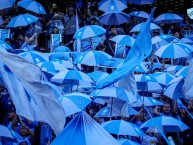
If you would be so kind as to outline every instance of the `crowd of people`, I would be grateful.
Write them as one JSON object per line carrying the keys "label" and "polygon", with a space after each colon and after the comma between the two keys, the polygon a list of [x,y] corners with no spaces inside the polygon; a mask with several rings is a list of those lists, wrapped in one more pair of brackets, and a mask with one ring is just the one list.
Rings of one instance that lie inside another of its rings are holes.
{"label": "crowd of people", "polygon": [[[27,12],[38,17],[38,21],[27,26],[23,27],[11,28],[5,41],[12,46],[13,50],[9,50],[14,53],[16,50],[29,51],[34,50],[46,52],[51,51],[51,45],[47,42],[51,41],[51,34],[61,34],[62,40],[59,45],[64,45],[70,48],[71,52],[74,50],[72,42],[73,40],[73,36],[76,31],[76,23],[78,19],[79,28],[90,25],[98,25],[105,28],[107,31],[105,38],[96,46],[96,50],[103,51],[115,57],[115,42],[109,40],[113,37],[120,34],[136,37],[139,33],[130,33],[130,30],[136,25],[144,21],[144,19],[140,19],[131,16],[128,23],[116,26],[107,26],[99,22],[99,18],[102,12],[98,10],[97,2],[87,2],[77,6],[75,3],[70,2],[60,5],[57,3],[52,3],[47,0],[45,6],[47,13],[45,16],[28,11]],[[33,122],[16,114],[16,110],[7,89],[3,86],[1,86],[0,91],[0,124],[8,127],[15,131],[15,133],[22,137],[22,141],[18,144],[23,145],[44,145],[49,144],[56,137],[49,125],[44,122]],[[175,101],[162,94],[159,94],[158,100],[165,104],[162,106],[147,107],[153,117],[160,116],[171,116],[179,119],[191,128],[181,133],[166,133],[166,136],[172,136],[175,143],[179,145],[184,144],[184,145],[192,143],[193,131],[193,119],[191,115],[193,115],[193,102],[181,100],[185,106],[181,106]],[[170,34],[179,39],[192,34],[192,29],[193,23],[189,17],[185,14],[181,14],[185,20],[180,23],[172,24],[160,24],[162,30],[152,31],[152,37],[161,34]],[[106,105],[100,105],[96,103],[93,103],[86,108],[86,112],[100,124],[110,119],[123,119],[133,123],[139,126],[149,119],[148,113],[144,106],[144,105],[135,109],[139,112],[139,115],[130,116],[128,117],[94,118],[95,114]],[[125,138],[130,139],[144,145],[154,145],[152,144],[162,145],[166,144],[162,136],[157,132],[151,131],[143,137],[136,137],[113,135],[116,138]],[[7,26],[11,19],[15,16],[22,13],[26,13],[25,9],[21,8],[14,4],[14,7],[2,10],[0,10],[0,29],[7,29]],[[171,60],[163,59],[159,59],[163,66],[159,69],[149,70],[150,74],[157,71],[164,71],[164,64],[171,64]],[[179,59],[174,62],[179,65],[189,65],[185,58],[182,62]],[[14,144],[6,140],[2,145],[9,145]],[[73,117],[73,116],[67,117],[67,124]],[[155,62],[154,56],[152,56],[151,63]],[[79,16],[77,20],[76,14]],[[144,10],[143,8],[139,9],[138,10]],[[133,8],[130,12],[133,10],[137,10]],[[122,57],[124,58],[127,53]],[[153,93],[147,95],[152,95]],[[190,114],[187,113],[188,110]]]}

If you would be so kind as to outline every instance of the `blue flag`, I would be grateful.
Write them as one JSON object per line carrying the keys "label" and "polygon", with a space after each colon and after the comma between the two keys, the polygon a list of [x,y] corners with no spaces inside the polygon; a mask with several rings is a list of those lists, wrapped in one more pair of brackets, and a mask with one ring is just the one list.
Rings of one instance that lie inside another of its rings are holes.
{"label": "blue flag", "polygon": [[112,84],[116,82],[121,79],[122,79],[130,73],[132,69],[140,63],[151,54],[152,48],[151,36],[150,31],[150,26],[153,15],[155,8],[152,11],[150,16],[141,28],[141,30],[135,41],[125,60],[123,65],[116,70],[111,74],[99,82],[97,83],[96,87],[99,88],[103,88]]}
{"label": "blue flag", "polygon": [[59,134],[63,128],[65,124],[65,114],[61,104],[58,102],[57,97],[50,86],[42,82],[42,73],[39,67],[21,57],[14,54],[9,53],[1,48],[0,51],[0,69],[2,76],[4,82],[10,94],[14,104],[16,108],[16,113],[32,121],[43,121],[47,123],[51,126],[55,133],[55,134]]}

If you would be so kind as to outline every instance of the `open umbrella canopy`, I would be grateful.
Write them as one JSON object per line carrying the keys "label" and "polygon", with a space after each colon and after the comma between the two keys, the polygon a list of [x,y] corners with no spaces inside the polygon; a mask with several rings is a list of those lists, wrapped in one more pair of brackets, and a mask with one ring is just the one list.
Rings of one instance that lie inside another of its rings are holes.
{"label": "open umbrella canopy", "polygon": [[142,5],[153,4],[154,2],[154,0],[126,0],[130,3],[133,4]]}
{"label": "open umbrella canopy", "polygon": [[113,121],[108,121],[101,124],[105,130],[106,130],[110,133],[113,134],[122,135],[137,136],[144,136],[144,132],[136,125],[132,123],[122,120],[111,120]]}
{"label": "open umbrella canopy", "polygon": [[50,61],[61,60],[65,60],[66,61],[70,60],[70,56],[68,54],[59,52],[57,53],[50,53],[49,58]]}
{"label": "open umbrella canopy", "polygon": [[[133,32],[140,32],[141,29],[145,23],[144,22],[139,24],[138,24],[132,28],[132,31],[131,29],[130,33]],[[150,30],[154,30],[161,29],[161,27],[153,23],[151,23],[150,26]]]}
{"label": "open umbrella canopy", "polygon": [[92,79],[86,74],[80,71],[74,70],[66,70],[62,71],[58,73],[51,78],[51,81],[56,83],[63,84],[68,83],[72,84],[73,83],[78,84],[78,81],[84,81],[94,83]]}
{"label": "open umbrella canopy", "polygon": [[162,41],[165,41],[169,43],[173,41],[175,39],[176,39],[174,36],[165,34],[161,34],[161,35],[153,37],[152,40],[152,44],[158,43]]}
{"label": "open umbrella canopy", "polygon": [[12,130],[7,127],[2,125],[0,125],[0,143],[2,141],[3,143],[3,141],[18,142],[16,138],[13,137],[15,137],[13,133],[15,132],[10,131]]}
{"label": "open umbrella canopy", "polygon": [[190,18],[193,19],[193,8],[189,8],[188,10],[187,8],[187,13]]}
{"label": "open umbrella canopy", "polygon": [[182,19],[179,15],[172,13],[166,13],[159,15],[154,21],[154,22],[159,24],[162,23],[170,24],[173,23],[178,23],[183,21],[183,17]]}
{"label": "open umbrella canopy", "polygon": [[62,71],[68,69],[66,68],[70,69],[74,69],[75,67],[71,62],[62,60],[57,60],[53,61],[48,61],[36,64],[44,70],[49,71]]}
{"label": "open umbrella canopy", "polygon": [[134,11],[130,13],[127,15],[140,18],[146,18],[146,20],[149,16],[150,15],[146,12],[142,11]]}
{"label": "open umbrella canopy", "polygon": [[84,64],[90,66],[95,66],[99,65],[103,62],[112,58],[113,57],[108,54],[102,51],[90,50],[91,51],[87,51],[79,55],[74,61],[74,63],[80,64]]}
{"label": "open umbrella canopy", "polygon": [[104,1],[100,1],[98,4],[98,9],[105,12],[114,11],[121,11],[127,8],[127,1],[123,0],[102,0]]}
{"label": "open umbrella canopy", "polygon": [[132,37],[128,35],[118,35],[116,36],[115,36],[112,38],[110,40],[123,45],[130,46],[131,47],[135,41],[136,40]]}
{"label": "open umbrella canopy", "polygon": [[54,52],[71,52],[71,51],[68,47],[64,46],[58,46],[60,47],[56,47],[53,51]]}
{"label": "open umbrella canopy", "polygon": [[1,3],[0,7],[0,10],[12,7],[16,0],[0,0],[0,5]]}
{"label": "open umbrella canopy", "polygon": [[107,131],[92,118],[85,112],[84,111],[79,113],[67,124],[67,125],[64,129],[51,143],[51,145],[78,145],[76,144],[83,145],[119,145],[119,144]]}
{"label": "open umbrella canopy", "polygon": [[188,57],[191,52],[192,54],[193,50],[192,46],[188,45],[189,44],[175,43],[169,43],[171,44],[164,45],[159,48],[154,54],[160,57],[161,58],[171,58],[176,59],[174,58]]}
{"label": "open umbrella canopy", "polygon": [[91,93],[90,96],[95,97],[112,97],[120,99],[130,103],[135,102],[136,100],[135,96],[133,96],[133,94],[124,89],[112,86],[110,87],[104,87],[106,88],[96,90]]}
{"label": "open umbrella canopy", "polygon": [[20,56],[34,63],[35,64],[42,62],[44,62],[48,61],[48,57],[43,54],[43,53],[36,51],[30,51],[28,52],[24,52],[17,54]]}
{"label": "open umbrella canopy", "polygon": [[186,78],[189,66],[185,66],[183,67],[177,71],[175,75],[177,76],[177,77],[181,75],[182,76],[185,78]]}
{"label": "open umbrella canopy", "polygon": [[181,121],[172,117],[166,116],[162,116],[160,117],[156,117],[149,120],[142,124],[140,127],[143,131],[145,131],[150,127],[158,127],[159,129],[163,129],[164,134],[165,133],[170,132],[181,132],[185,130],[189,129],[189,127]]}
{"label": "open umbrella canopy", "polygon": [[111,11],[113,12],[107,12],[100,16],[99,20],[102,24],[109,25],[119,25],[125,23],[129,21],[129,17],[126,13],[115,11]]}
{"label": "open umbrella canopy", "polygon": [[141,145],[139,144],[138,143],[131,140],[120,138],[116,140],[121,144],[119,145]]}
{"label": "open umbrella canopy", "polygon": [[80,40],[93,37],[106,33],[106,30],[104,28],[97,25],[88,25],[90,26],[86,26],[81,28],[74,34],[73,38],[76,39],[80,39]]}
{"label": "open umbrella canopy", "polygon": [[26,1],[21,0],[23,1],[19,1],[18,3],[18,7],[19,6],[27,10],[34,12],[38,14],[46,14],[46,12],[44,8],[39,2],[29,0],[31,1],[28,0]]}
{"label": "open umbrella canopy", "polygon": [[[94,117],[96,118],[101,117],[109,117],[122,116],[121,108],[114,108],[113,106],[111,107],[107,107],[109,106],[102,108],[99,112],[98,111]],[[127,115],[137,115],[140,113],[138,112],[134,109],[130,107],[128,107]]]}
{"label": "open umbrella canopy", "polygon": [[93,72],[86,74],[96,82],[100,81],[101,80],[110,74],[107,74],[109,73],[98,71],[93,71]]}
{"label": "open umbrella canopy", "polygon": [[150,74],[140,74],[138,75],[134,75],[136,82],[157,82],[157,81],[154,75]]}
{"label": "open umbrella canopy", "polygon": [[142,97],[138,99],[137,102],[134,103],[130,106],[135,107],[141,107],[142,105],[143,103],[144,105],[149,107],[150,106],[162,106],[163,104],[163,103],[156,99],[152,97]]}
{"label": "open umbrella canopy", "polygon": [[58,99],[62,105],[63,108],[65,112],[66,116],[69,116],[75,113],[80,112],[93,100],[87,95],[82,93],[78,93],[78,92],[76,93],[72,93],[62,96]]}
{"label": "open umbrella canopy", "polygon": [[168,84],[169,86],[169,82],[176,78],[174,75],[164,72],[157,72],[153,74],[153,77],[154,75],[157,81],[158,82],[162,84],[167,86]]}
{"label": "open umbrella canopy", "polygon": [[9,44],[2,40],[0,40],[0,49],[3,48],[1,49],[12,50],[13,49]]}
{"label": "open umbrella canopy", "polygon": [[26,26],[37,21],[38,19],[38,18],[30,14],[21,14],[17,16],[16,16],[13,18],[11,20],[7,26],[8,27],[15,27]]}

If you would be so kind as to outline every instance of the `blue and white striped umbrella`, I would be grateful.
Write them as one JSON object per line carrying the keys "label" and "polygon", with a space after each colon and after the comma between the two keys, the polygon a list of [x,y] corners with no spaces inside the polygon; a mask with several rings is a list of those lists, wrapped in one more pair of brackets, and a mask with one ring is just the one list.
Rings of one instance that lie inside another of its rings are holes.
{"label": "blue and white striped umbrella", "polygon": [[192,40],[188,38],[183,38],[180,40],[180,44],[181,43],[192,45],[193,44],[193,40]]}
{"label": "blue and white striped umbrella", "polygon": [[97,82],[103,79],[109,75],[108,73],[99,71],[96,71],[86,74],[91,78],[96,82]]}
{"label": "blue and white striped umbrella", "polygon": [[134,11],[130,13],[127,15],[140,18],[147,18],[145,19],[149,18],[149,14],[147,12],[141,11]]}
{"label": "blue and white striped umbrella", "polygon": [[105,12],[114,11],[121,11],[127,8],[127,1],[123,0],[107,0],[103,1],[100,1],[98,4],[98,9]]}
{"label": "blue and white striped umbrella", "polygon": [[143,5],[153,4],[155,0],[127,0],[128,2],[132,4]]}
{"label": "blue and white striped umbrella", "polygon": [[168,84],[169,86],[169,82],[176,78],[174,75],[164,72],[157,72],[153,74],[153,77],[154,75],[158,83],[160,83],[167,86]]}
{"label": "blue and white striped umbrella", "polygon": [[75,113],[79,112],[85,109],[85,107],[93,100],[86,94],[81,93],[75,92],[77,93],[72,93],[62,96],[59,98],[59,102],[61,103],[67,117],[74,114]]}
{"label": "blue and white striped umbrella", "polygon": [[130,46],[131,47],[135,41],[136,40],[132,37],[128,35],[118,35],[116,36],[115,36],[112,38],[110,40],[123,45]]}
{"label": "blue and white striped umbrella", "polygon": [[119,25],[125,23],[127,23],[129,21],[129,17],[126,13],[115,11],[111,11],[113,12],[107,12],[100,16],[99,18],[99,22],[103,23],[101,24],[110,25]]}
{"label": "blue and white striped umbrella", "polygon": [[[145,22],[138,24],[132,28],[132,31],[131,29],[130,33],[133,32],[140,32],[141,27],[143,27],[144,23]],[[151,32],[153,30],[163,29],[161,27],[153,23],[150,24],[150,28]]]}
{"label": "blue and white striped umbrella", "polygon": [[140,145],[140,144],[131,140],[120,138],[116,140],[121,144],[119,145]]}
{"label": "blue and white striped umbrella", "polygon": [[23,52],[18,54],[20,56],[28,60],[29,61],[33,62],[35,64],[42,62],[45,62],[49,60],[47,56],[43,53],[36,51],[31,51],[27,52]]}
{"label": "blue and white striped umbrella", "polygon": [[134,75],[136,82],[157,82],[157,81],[154,75],[150,74],[137,74],[139,75]]}
{"label": "blue and white striped umbrella", "polygon": [[183,67],[179,70],[177,70],[179,71],[175,73],[177,74],[175,74],[177,77],[181,75],[184,79],[185,78],[187,77],[187,74],[189,66],[185,66]]}
{"label": "blue and white striped umbrella", "polygon": [[152,44],[158,43],[162,41],[165,41],[169,43],[173,41],[175,38],[174,36],[165,34],[161,34],[161,35],[153,37],[152,40]]}
{"label": "blue and white striped umbrella", "polygon": [[163,103],[156,99],[152,97],[142,97],[138,99],[137,102],[136,102],[130,105],[133,107],[141,107],[142,105],[143,104],[148,107],[153,106],[162,106],[163,104]]}
{"label": "blue and white striped umbrella", "polygon": [[1,3],[0,7],[0,10],[12,7],[16,0],[0,0],[0,5]]}
{"label": "blue and white striped umbrella", "polygon": [[143,131],[145,131],[150,127],[158,127],[163,130],[164,133],[171,132],[183,132],[185,130],[189,129],[189,128],[186,124],[179,120],[169,116],[162,116],[160,117],[156,117],[149,120],[142,124],[140,127]]}
{"label": "blue and white striped umbrella", "polygon": [[38,14],[46,14],[46,12],[44,8],[39,2],[35,1],[28,1],[30,0],[24,1],[23,0],[18,2],[18,6],[19,6],[27,10],[34,12]]}
{"label": "blue and white striped umbrella", "polygon": [[184,83],[183,79],[181,78],[183,77],[180,77],[174,80],[178,80],[175,82],[170,81],[172,82],[167,88],[164,92],[164,96],[165,95],[171,99],[184,98],[183,94],[182,93],[182,87]]}
{"label": "blue and white striped umbrella", "polygon": [[159,48],[154,54],[160,57],[161,58],[172,58],[174,59],[184,57],[188,57],[191,52],[192,54],[193,50],[192,46],[188,45],[189,44],[175,43],[171,43],[166,45],[165,45]]}
{"label": "blue and white striped umbrella", "polygon": [[56,47],[53,51],[54,52],[71,52],[71,51],[68,47],[64,46],[58,46],[60,47]]}
{"label": "blue and white striped umbrella", "polygon": [[61,53],[50,53],[49,58],[50,61],[59,60],[63,60],[67,61],[70,60],[70,56],[68,54],[60,52]]}
{"label": "blue and white striped umbrella", "polygon": [[38,19],[38,18],[30,14],[21,14],[17,16],[16,16],[13,18],[11,20],[8,24],[7,27],[15,27],[26,26],[37,21]]}
{"label": "blue and white striped umbrella", "polygon": [[137,82],[137,89],[140,91],[154,92],[161,93],[163,90],[163,88],[159,83],[155,82]]}
{"label": "blue and white striped umbrella", "polygon": [[167,73],[168,72],[177,71],[181,69],[182,68],[184,67],[180,65],[175,65],[177,66],[171,66],[166,68]]}
{"label": "blue and white striped umbrella", "polygon": [[9,44],[2,40],[0,40],[0,50],[1,48],[7,50],[12,50],[13,49]]}
{"label": "blue and white striped umbrella", "polygon": [[18,142],[16,138],[14,138],[13,131],[7,127],[2,125],[0,125],[0,136],[2,143],[3,141]]}
{"label": "blue and white striped umbrella", "polygon": [[139,72],[143,73],[144,72],[148,72],[149,71],[143,63],[140,63],[140,64],[135,67],[134,67],[133,71],[135,72]]}
{"label": "blue and white striped umbrella", "polygon": [[138,136],[136,137],[143,136],[144,136],[144,132],[136,125],[132,123],[122,120],[111,120],[113,121],[108,121],[101,124],[106,131],[112,134],[121,135]]}
{"label": "blue and white striped umbrella", "polygon": [[188,10],[187,8],[187,15],[188,13],[189,18],[193,19],[193,8],[189,8]]}
{"label": "blue and white striped umbrella", "polygon": [[76,39],[80,39],[80,40],[93,37],[106,33],[106,30],[102,27],[95,25],[88,25],[90,26],[86,26],[81,28],[74,34],[73,38]]}
{"label": "blue and white striped umbrella", "polygon": [[82,81],[94,83],[92,79],[86,74],[80,71],[74,70],[66,70],[62,71],[58,73],[51,78],[51,81],[57,83],[62,84],[69,83],[73,84],[72,83],[78,84],[78,81]]}
{"label": "blue and white striped umbrella", "polygon": [[48,61],[36,64],[38,65],[38,66],[44,70],[49,71],[62,71],[68,69],[66,68],[70,69],[74,69],[75,67],[71,62],[62,60],[56,60],[54,61]]}
{"label": "blue and white striped umbrella", "polygon": [[153,21],[158,24],[164,23],[169,24],[174,23],[178,23],[183,21],[183,17],[182,19],[179,15],[172,13],[165,13],[160,15]]}
{"label": "blue and white striped umbrella", "polygon": [[[97,112],[95,116],[94,117],[94,118],[103,117],[111,117],[122,116],[121,112],[121,108],[118,109],[113,107],[108,107],[108,106],[103,108],[98,112]],[[134,109],[130,107],[129,106],[127,114],[130,115],[139,115],[139,112],[138,112]]]}
{"label": "blue and white striped umbrella", "polygon": [[133,94],[124,89],[112,86],[110,87],[104,87],[106,88],[96,90],[91,93],[90,96],[95,97],[112,97],[120,99],[125,101],[131,103],[136,101],[136,97],[134,96],[133,95]]}
{"label": "blue and white striped umbrella", "polygon": [[102,51],[90,50],[91,51],[87,51],[79,55],[74,61],[74,63],[81,64],[83,64],[91,66],[95,66],[99,65],[103,62],[112,58],[113,57],[108,54]]}

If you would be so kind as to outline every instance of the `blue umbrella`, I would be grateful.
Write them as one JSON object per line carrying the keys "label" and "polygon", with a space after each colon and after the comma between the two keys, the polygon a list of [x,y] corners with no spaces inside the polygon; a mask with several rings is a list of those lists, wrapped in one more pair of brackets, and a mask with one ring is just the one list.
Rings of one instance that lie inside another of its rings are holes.
{"label": "blue umbrella", "polygon": [[[117,109],[113,107],[107,107],[109,106],[102,108],[99,112],[98,111],[94,117],[96,118],[101,117],[109,117],[122,116],[121,109],[122,108]],[[127,115],[137,115],[140,113],[138,112],[134,109],[130,107],[128,109]]]}
{"label": "blue umbrella", "polygon": [[112,38],[110,40],[123,45],[130,46],[131,47],[135,41],[136,40],[132,37],[128,35],[118,35],[116,36],[115,36]]}
{"label": "blue umbrella", "polygon": [[[130,33],[133,32],[140,32],[141,29],[145,23],[144,22],[139,24],[138,24],[132,28],[132,31],[131,29]],[[161,27],[153,23],[151,23],[150,26],[150,30],[154,30],[161,29]]]}
{"label": "blue umbrella", "polygon": [[187,13],[190,18],[193,19],[193,8],[189,8],[188,10],[187,8]]}
{"label": "blue umbrella", "polygon": [[159,48],[154,54],[160,57],[161,58],[172,58],[176,59],[174,58],[188,57],[191,52],[192,54],[193,50],[192,46],[188,45],[189,44],[175,43],[169,43],[171,44],[164,45]]}
{"label": "blue umbrella", "polygon": [[130,3],[133,4],[142,5],[153,4],[155,0],[126,0]]}
{"label": "blue umbrella", "polygon": [[81,64],[83,64],[91,66],[96,66],[107,60],[111,59],[113,57],[108,54],[102,51],[90,50],[91,51],[87,51],[79,55],[74,61],[74,63]]}
{"label": "blue umbrella", "polygon": [[18,54],[20,56],[36,64],[41,62],[45,62],[48,61],[48,57],[46,57],[43,53],[36,51],[31,51],[27,52],[23,52]]}
{"label": "blue umbrella", "polygon": [[112,11],[113,12],[108,12],[103,14],[103,15],[100,16],[99,21],[100,22],[103,24],[108,25],[118,25],[128,22],[129,18],[130,17],[126,14],[122,12]]}
{"label": "blue umbrella", "polygon": [[168,84],[169,86],[169,82],[176,78],[174,75],[164,72],[157,72],[153,74],[153,77],[154,75],[157,80],[157,82],[161,83],[162,84],[167,86]]}
{"label": "blue umbrella", "polygon": [[100,81],[101,80],[110,74],[107,74],[109,73],[99,71],[96,71],[86,74],[96,82]]}
{"label": "blue umbrella", "polygon": [[106,131],[112,134],[122,135],[137,136],[137,137],[140,136],[144,136],[144,132],[136,125],[132,123],[122,120],[111,120],[113,121],[108,121],[101,124],[105,130],[108,130]]}
{"label": "blue umbrella", "polygon": [[192,45],[193,44],[193,40],[192,40],[188,38],[182,38],[180,41],[180,43],[188,44]]}
{"label": "blue umbrella", "polygon": [[106,1],[102,1],[98,3],[98,9],[105,12],[114,11],[121,11],[127,8],[127,2],[124,0],[104,0]]}
{"label": "blue umbrella", "polygon": [[180,65],[175,65],[177,66],[171,66],[166,68],[167,73],[168,72],[177,71],[181,69],[182,68],[184,67]]}
{"label": "blue umbrella", "polygon": [[63,131],[51,142],[51,145],[94,145],[119,145],[119,144],[108,132],[91,117],[85,112],[84,111],[79,113],[65,126],[65,127]]}
{"label": "blue umbrella", "polygon": [[179,70],[177,70],[179,71],[175,73],[177,74],[175,74],[177,77],[181,75],[182,76],[185,78],[187,77],[187,74],[189,66],[185,66],[183,67]]}
{"label": "blue umbrella", "polygon": [[16,0],[0,0],[0,5],[1,3],[0,7],[0,10],[12,7]]}
{"label": "blue umbrella", "polygon": [[8,50],[12,50],[13,49],[9,44],[2,40],[0,40],[0,48]]}
{"label": "blue umbrella", "polygon": [[163,103],[156,99],[152,97],[142,97],[138,99],[137,102],[134,103],[130,106],[135,107],[141,107],[143,103],[146,107],[149,106],[147,107],[152,106],[162,106],[163,104]]}
{"label": "blue umbrella", "polygon": [[164,23],[169,24],[174,23],[178,23],[183,21],[183,17],[182,19],[179,15],[172,13],[166,13],[159,15],[154,21],[154,22],[159,24]]}
{"label": "blue umbrella", "polygon": [[164,133],[171,132],[183,132],[185,130],[189,129],[189,127],[181,121],[172,117],[166,116],[162,116],[160,117],[156,117],[149,120],[142,124],[140,127],[143,131],[145,131],[150,127],[157,127],[161,129],[161,127]]}
{"label": "blue umbrella", "polygon": [[50,62],[51,61],[58,60],[63,60],[67,61],[70,60],[70,56],[68,54],[62,53],[51,53],[49,57]]}
{"label": "blue umbrella", "polygon": [[124,89],[112,86],[113,87],[104,87],[106,88],[96,90],[91,93],[90,96],[95,97],[101,97],[99,98],[106,97],[111,97],[120,99],[125,101],[129,103],[135,102],[136,100],[135,96],[131,93]]}
{"label": "blue umbrella", "polygon": [[80,71],[74,70],[65,70],[63,71],[62,71],[58,73],[51,78],[51,81],[56,83],[63,84],[67,83],[67,82],[71,84],[74,82],[75,84],[79,84],[79,81],[84,81],[88,82],[93,83],[93,80],[86,74]]}
{"label": "blue umbrella", "polygon": [[15,27],[26,26],[37,21],[38,19],[38,18],[32,15],[28,14],[21,14],[17,16],[16,16],[13,18],[11,20],[7,26],[8,27]]}
{"label": "blue umbrella", "polygon": [[130,13],[127,15],[139,18],[146,18],[146,20],[149,16],[150,15],[146,12],[142,11],[134,11]]}
{"label": "blue umbrella", "polygon": [[86,26],[81,28],[74,34],[73,38],[76,39],[82,39],[80,40],[84,39],[89,38],[100,35],[106,33],[106,30],[103,28],[99,26],[95,25],[88,25],[90,26]]}
{"label": "blue umbrella", "polygon": [[174,36],[165,34],[161,34],[161,35],[153,37],[152,40],[152,44],[158,43],[164,41],[168,42],[168,43],[172,42],[175,38]]}
{"label": "blue umbrella", "polygon": [[18,2],[18,6],[19,6],[27,10],[34,12],[38,14],[46,14],[46,12],[44,8],[39,2],[34,1],[30,1],[26,0],[28,1],[20,1]]}
{"label": "blue umbrella", "polygon": [[71,52],[71,51],[68,47],[64,46],[58,46],[60,47],[56,47],[53,51],[54,52]]}
{"label": "blue umbrella", "polygon": [[62,96],[59,98],[58,98],[60,103],[61,103],[67,117],[74,114],[75,113],[80,112],[93,100],[87,95],[82,93],[78,93],[78,92],[76,93],[72,93]]}
{"label": "blue umbrella", "polygon": [[162,93],[164,87],[158,83],[156,82],[137,82],[137,88],[139,91],[143,91],[152,92]]}
{"label": "blue umbrella", "polygon": [[117,140],[120,144],[121,145],[141,145],[136,142],[126,139],[120,138],[121,139],[117,139]]}
{"label": "blue umbrella", "polygon": [[74,69],[75,67],[71,62],[62,60],[56,60],[54,61],[48,61],[36,64],[38,65],[38,66],[44,70],[49,71],[62,71],[68,69],[66,68],[70,69]]}
{"label": "blue umbrella", "polygon": [[140,74],[138,75],[134,75],[136,82],[157,82],[157,81],[154,75],[150,74]]}

